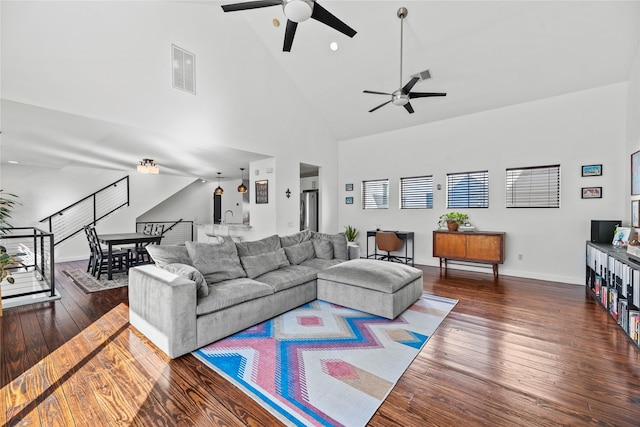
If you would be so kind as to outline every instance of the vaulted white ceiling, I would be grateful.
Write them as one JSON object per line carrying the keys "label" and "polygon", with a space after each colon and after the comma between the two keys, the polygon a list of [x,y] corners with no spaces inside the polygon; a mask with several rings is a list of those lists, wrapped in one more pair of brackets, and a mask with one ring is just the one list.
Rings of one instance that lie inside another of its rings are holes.
{"label": "vaulted white ceiling", "polygon": [[[323,6],[358,32],[352,39],[312,19],[299,24],[290,54],[282,51],[286,19],[280,6],[224,14],[218,1],[151,2],[135,8],[148,11],[146,18],[128,21],[114,16],[128,13],[127,2],[65,4],[65,14],[55,15],[56,2],[25,2],[22,6],[2,4],[2,140],[0,160],[44,167],[72,165],[126,169],[144,156],[154,155],[169,174],[213,177],[223,167],[230,172],[272,152],[261,149],[259,137],[269,131],[275,139],[286,137],[285,128],[296,121],[296,111],[303,111],[334,140],[341,141],[626,81],[640,40],[640,2],[634,1],[373,1],[369,0],[319,1]],[[181,104],[160,108],[169,98],[146,87],[144,81],[126,82],[126,66],[142,69],[155,60],[151,46],[160,37],[163,50],[169,42],[196,51],[198,104],[189,106],[189,117],[181,117]],[[371,114],[367,111],[389,99],[383,95],[363,94],[364,89],[391,93],[400,86],[400,21],[395,13],[401,5],[409,9],[404,28],[403,84],[414,74],[429,68],[433,78],[416,83],[415,91],[448,93],[446,97],[411,100],[415,113],[409,115],[404,108],[389,104]],[[176,141],[175,123],[189,123],[189,142]],[[206,117],[223,117],[215,130],[205,124]],[[177,143],[184,148],[183,156],[174,155]],[[334,40],[340,47],[334,53],[328,46]],[[113,17],[102,12],[114,9]]]}

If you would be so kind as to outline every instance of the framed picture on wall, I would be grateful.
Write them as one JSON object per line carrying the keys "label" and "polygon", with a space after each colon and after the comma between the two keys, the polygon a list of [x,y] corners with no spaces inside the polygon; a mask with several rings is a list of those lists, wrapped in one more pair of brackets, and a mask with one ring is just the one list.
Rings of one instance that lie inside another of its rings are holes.
{"label": "framed picture on wall", "polygon": [[255,204],[268,204],[268,180],[255,181]]}
{"label": "framed picture on wall", "polygon": [[632,222],[632,227],[639,228],[640,228],[640,200],[633,200],[632,203],[632,216],[631,214]]}
{"label": "framed picture on wall", "polygon": [[631,195],[640,195],[640,150],[631,155]]}
{"label": "framed picture on wall", "polygon": [[602,198],[602,187],[583,187],[582,190],[582,199]]}
{"label": "framed picture on wall", "polygon": [[354,202],[354,198],[352,197],[346,197],[345,199],[345,203],[348,204],[353,204]]}
{"label": "framed picture on wall", "polygon": [[352,183],[348,183],[350,184],[345,184],[345,191],[353,191],[354,188]]}
{"label": "framed picture on wall", "polygon": [[599,164],[595,165],[583,165],[582,168],[582,177],[597,176],[601,176],[602,174],[602,164]]}

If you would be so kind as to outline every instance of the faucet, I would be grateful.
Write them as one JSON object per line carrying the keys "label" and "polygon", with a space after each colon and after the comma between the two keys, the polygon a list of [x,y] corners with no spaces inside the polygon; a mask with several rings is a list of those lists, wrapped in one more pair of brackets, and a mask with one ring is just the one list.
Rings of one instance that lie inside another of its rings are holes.
{"label": "faucet", "polygon": [[233,218],[234,214],[232,210],[226,210],[224,214],[223,224],[226,224],[227,222],[227,213],[231,213],[231,214]]}

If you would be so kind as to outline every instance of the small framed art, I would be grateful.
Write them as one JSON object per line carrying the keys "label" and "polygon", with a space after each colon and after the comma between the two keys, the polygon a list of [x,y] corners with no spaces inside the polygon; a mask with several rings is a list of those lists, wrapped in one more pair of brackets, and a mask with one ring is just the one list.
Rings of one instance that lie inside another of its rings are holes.
{"label": "small framed art", "polygon": [[598,164],[594,165],[583,165],[582,168],[582,177],[599,176],[603,175],[602,174],[602,164]]}
{"label": "small framed art", "polygon": [[583,187],[582,190],[582,199],[602,198],[602,187]]}
{"label": "small framed art", "polygon": [[345,204],[353,204],[354,202],[354,198],[352,197],[346,197],[345,200]]}
{"label": "small framed art", "polygon": [[632,216],[631,214],[632,222],[632,227],[636,228],[640,228],[640,200],[632,200]]}
{"label": "small framed art", "polygon": [[640,150],[631,155],[631,195],[640,195]]}
{"label": "small framed art", "polygon": [[354,188],[352,183],[348,184],[345,184],[345,191],[353,191]]}
{"label": "small framed art", "polygon": [[268,204],[268,180],[255,181],[255,204]]}

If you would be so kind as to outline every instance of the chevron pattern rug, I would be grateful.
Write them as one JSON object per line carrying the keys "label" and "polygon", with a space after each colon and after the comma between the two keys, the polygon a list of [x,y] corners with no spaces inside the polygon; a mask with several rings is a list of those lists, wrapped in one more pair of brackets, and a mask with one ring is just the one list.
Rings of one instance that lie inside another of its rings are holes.
{"label": "chevron pattern rug", "polygon": [[417,302],[393,321],[366,313],[317,300],[195,351],[194,355],[206,365],[233,383],[281,420],[287,426],[364,426],[376,412],[396,383],[446,316],[458,301],[424,294]]}

